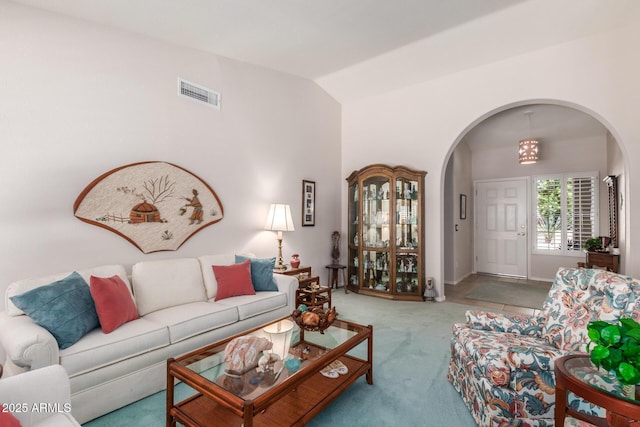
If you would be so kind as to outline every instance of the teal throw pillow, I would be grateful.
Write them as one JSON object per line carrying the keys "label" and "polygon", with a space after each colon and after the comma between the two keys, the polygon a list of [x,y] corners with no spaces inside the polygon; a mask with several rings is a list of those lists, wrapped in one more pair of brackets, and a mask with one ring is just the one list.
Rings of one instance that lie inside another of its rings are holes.
{"label": "teal throw pillow", "polygon": [[13,303],[27,314],[36,323],[49,331],[57,341],[60,349],[68,348],[79,340],[90,331],[99,326],[99,321],[89,287],[84,279],[76,271],[68,276],[53,283],[36,288],[19,295],[10,297]]}
{"label": "teal throw pillow", "polygon": [[266,291],[279,291],[273,275],[273,271],[275,264],[275,258],[262,259],[246,257],[239,255],[235,255],[235,262],[238,263],[248,260],[250,260],[251,279],[255,292]]}

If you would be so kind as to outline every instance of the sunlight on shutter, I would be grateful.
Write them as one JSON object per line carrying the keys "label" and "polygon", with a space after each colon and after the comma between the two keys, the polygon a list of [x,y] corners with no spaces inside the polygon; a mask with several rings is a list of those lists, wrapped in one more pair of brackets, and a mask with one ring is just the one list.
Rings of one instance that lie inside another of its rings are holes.
{"label": "sunlight on shutter", "polygon": [[581,251],[584,242],[595,235],[595,229],[596,207],[594,201],[594,191],[596,184],[595,177],[567,178],[568,232],[568,250]]}

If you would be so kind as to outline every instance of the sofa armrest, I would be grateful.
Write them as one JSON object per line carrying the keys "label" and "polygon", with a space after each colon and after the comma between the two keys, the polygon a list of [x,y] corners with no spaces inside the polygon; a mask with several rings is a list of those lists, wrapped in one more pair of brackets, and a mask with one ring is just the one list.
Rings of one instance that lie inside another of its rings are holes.
{"label": "sofa armrest", "polygon": [[65,370],[61,365],[53,365],[43,368],[34,370],[3,379],[0,383],[0,399],[20,422],[24,426],[31,426],[50,418],[64,416],[64,423],[55,423],[55,425],[61,425],[80,426],[71,415],[70,381]]}
{"label": "sofa armrest", "polygon": [[546,318],[543,316],[534,316],[513,314],[497,313],[475,310],[468,310],[465,314],[468,326],[473,329],[512,333],[537,337],[542,337],[542,326]]}
{"label": "sofa armrest", "polygon": [[274,278],[280,292],[284,292],[287,296],[287,300],[290,312],[294,311],[296,307],[296,291],[298,288],[298,281],[296,277],[282,274],[273,274]]}
{"label": "sofa armrest", "polygon": [[55,365],[59,364],[59,349],[58,344],[54,337],[45,329],[38,325],[29,317],[25,315],[11,316],[4,312],[0,312],[0,343],[3,347],[7,357],[16,365],[20,367],[32,370],[51,365]]}

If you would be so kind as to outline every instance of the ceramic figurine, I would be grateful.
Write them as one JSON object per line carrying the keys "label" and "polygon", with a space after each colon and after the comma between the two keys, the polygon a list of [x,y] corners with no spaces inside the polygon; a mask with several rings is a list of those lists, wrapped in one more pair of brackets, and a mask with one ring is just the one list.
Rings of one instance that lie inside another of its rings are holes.
{"label": "ceramic figurine", "polygon": [[338,231],[334,231],[331,236],[332,242],[332,248],[331,252],[332,262],[334,264],[339,264],[340,262],[340,253],[339,246],[340,236],[340,232]]}

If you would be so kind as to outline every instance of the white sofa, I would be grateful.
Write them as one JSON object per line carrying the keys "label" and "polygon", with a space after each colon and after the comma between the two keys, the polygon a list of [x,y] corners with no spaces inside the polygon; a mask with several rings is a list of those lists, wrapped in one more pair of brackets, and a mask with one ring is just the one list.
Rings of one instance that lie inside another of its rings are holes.
{"label": "white sofa", "polygon": [[79,422],[83,423],[166,388],[166,360],[291,313],[295,307],[295,292],[298,286],[296,277],[274,274],[278,291],[256,292],[256,295],[242,295],[215,301],[218,285],[211,265],[231,265],[236,261],[233,253],[189,258],[139,262],[131,268],[131,283],[123,265],[109,265],[76,271],[89,283],[90,276],[107,277],[117,275],[131,288],[140,318],[126,323],[107,335],[99,328],[94,329],[68,348],[60,349],[53,335],[33,321],[14,305],[9,298],[68,276],[70,272],[32,279],[20,280],[9,285],[5,297],[6,310],[0,313],[0,342],[7,356],[5,362],[5,376],[50,365],[59,364],[65,368],[70,378],[73,414]]}
{"label": "white sofa", "polygon": [[0,400],[5,406],[18,420],[22,427],[80,427],[80,425],[71,414],[70,384],[66,371],[59,365],[52,365],[0,380]]}

